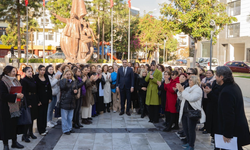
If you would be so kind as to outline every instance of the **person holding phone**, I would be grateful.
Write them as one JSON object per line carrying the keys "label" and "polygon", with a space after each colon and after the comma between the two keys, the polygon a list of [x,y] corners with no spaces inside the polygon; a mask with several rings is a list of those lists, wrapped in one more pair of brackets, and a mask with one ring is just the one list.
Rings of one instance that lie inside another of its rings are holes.
{"label": "person holding phone", "polygon": [[0,77],[0,138],[3,142],[4,148],[4,150],[9,150],[8,141],[10,139],[12,139],[12,148],[24,148],[24,146],[18,143],[17,140],[17,126],[19,116],[21,116],[20,110],[19,105],[20,107],[20,101],[17,101],[17,99],[22,99],[24,95],[22,93],[10,94],[10,90],[12,86],[21,86],[20,82],[16,79],[16,75],[17,71],[13,66],[7,66],[3,69],[3,73]]}
{"label": "person holding phone", "polygon": [[149,82],[147,89],[146,104],[147,106],[148,104],[149,118],[149,122],[154,123],[158,123],[159,121],[159,113],[161,101],[158,95],[158,86],[157,81],[161,81],[162,79],[162,73],[157,69],[156,64],[157,63],[153,62],[151,64],[151,71],[150,71],[145,79],[146,82]]}
{"label": "person holding phone", "polygon": [[24,95],[26,99],[28,107],[30,108],[31,117],[32,121],[32,124],[28,125],[25,126],[24,133],[22,137],[22,141],[29,142],[30,142],[29,137],[30,137],[33,139],[37,139],[37,138],[33,133],[33,122],[36,118],[37,120],[38,110],[38,101],[36,88],[36,84],[34,79],[33,76],[32,68],[28,67],[27,67],[23,69],[24,74],[25,72],[25,76],[22,80],[21,82],[23,89],[22,87],[22,92]]}

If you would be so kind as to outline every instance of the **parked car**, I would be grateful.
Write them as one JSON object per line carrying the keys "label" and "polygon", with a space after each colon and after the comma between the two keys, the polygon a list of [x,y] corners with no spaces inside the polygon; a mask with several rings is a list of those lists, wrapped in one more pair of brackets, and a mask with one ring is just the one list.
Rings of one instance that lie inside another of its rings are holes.
{"label": "parked car", "polygon": [[[37,55],[33,54],[33,55],[30,53],[28,53],[28,57],[29,59],[32,58],[39,58]],[[21,51],[21,58],[26,58],[26,53],[25,55],[24,51]],[[15,55],[18,59],[18,52],[16,49],[14,52],[14,57]],[[11,54],[12,53],[8,52],[7,57],[10,58],[11,58]]]}
{"label": "parked car", "polygon": [[186,65],[187,64],[187,60],[183,59],[178,59],[177,61],[176,59],[176,64],[179,65]]}
{"label": "parked car", "polygon": [[66,59],[66,58],[63,52],[57,52],[51,55],[46,56],[45,58],[59,59]]}
{"label": "parked car", "polygon": [[228,66],[232,71],[233,72],[239,72],[246,73],[250,73],[250,64],[249,62],[235,61],[230,61],[224,64],[226,65],[223,66]]}
{"label": "parked car", "polygon": [[[206,69],[210,69],[210,58],[208,57],[201,57],[203,58],[198,58],[198,61],[197,61],[201,67],[205,68]],[[212,58],[212,65],[211,69],[214,70],[215,70],[218,65],[218,59],[216,58]]]}

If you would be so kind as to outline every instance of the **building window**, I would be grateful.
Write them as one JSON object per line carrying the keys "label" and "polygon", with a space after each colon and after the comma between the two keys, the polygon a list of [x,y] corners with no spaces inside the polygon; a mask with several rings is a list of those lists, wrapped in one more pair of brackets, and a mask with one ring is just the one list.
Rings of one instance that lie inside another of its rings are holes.
{"label": "building window", "polygon": [[228,25],[228,30],[227,28],[228,32],[227,31],[228,34],[228,38],[240,37],[240,23],[238,23],[234,24]]}
{"label": "building window", "polygon": [[210,42],[208,41],[200,43],[202,44],[202,48],[201,57],[210,57]]}
{"label": "building window", "polygon": [[[49,23],[49,19],[45,19],[45,25],[46,27]],[[43,17],[41,20],[41,24],[43,27]]]}
{"label": "building window", "polygon": [[45,35],[45,40],[49,40],[53,41],[54,39],[54,34],[53,33],[49,33]]}
{"label": "building window", "polygon": [[239,0],[237,1],[236,1],[228,3],[228,12],[229,16],[234,16],[242,14],[241,13],[241,1]]}

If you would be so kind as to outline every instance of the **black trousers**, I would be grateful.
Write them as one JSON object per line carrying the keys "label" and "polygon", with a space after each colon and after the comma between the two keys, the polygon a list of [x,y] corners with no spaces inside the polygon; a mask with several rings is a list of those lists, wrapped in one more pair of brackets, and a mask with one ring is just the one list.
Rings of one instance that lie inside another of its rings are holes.
{"label": "black trousers", "polygon": [[197,123],[198,120],[194,120],[190,119],[189,120],[188,113],[183,113],[182,120],[183,129],[187,139],[187,141],[189,144],[189,146],[194,147],[194,145],[196,137],[196,131],[195,131]]}
{"label": "black trousers", "polygon": [[147,106],[149,107],[149,117],[150,121],[155,122],[153,123],[158,123],[159,121],[159,115],[160,105],[151,105]]}
{"label": "black trousers", "polygon": [[174,123],[176,127],[177,126],[178,126],[179,113],[173,113],[166,111],[165,113],[165,117],[167,126],[170,126],[170,129]]}
{"label": "black trousers", "polygon": [[76,106],[74,110],[73,119],[73,123],[76,124],[80,124],[79,119],[80,121],[80,111],[82,104],[82,100],[81,99],[77,99],[76,102]]}
{"label": "black trousers", "polygon": [[[13,127],[11,133],[13,138],[12,139],[12,144],[16,142],[17,140],[17,135],[18,127],[17,122],[18,124],[18,119],[16,116],[15,118],[11,118],[11,124]],[[6,145],[8,145],[8,141],[6,138],[4,141],[3,139],[3,144]]]}
{"label": "black trousers", "polygon": [[45,132],[46,131],[47,123],[47,116],[48,104],[42,104],[42,105],[38,107],[38,111],[37,124],[37,128],[39,133],[41,134]]}
{"label": "black trousers", "polygon": [[145,115],[147,111],[145,102],[146,100],[146,92],[140,92],[138,97],[139,97],[140,106],[140,110],[142,115]]}
{"label": "black trousers", "polygon": [[[207,114],[207,108],[208,98],[203,98],[202,101],[202,106],[205,113],[206,116]],[[207,123],[205,121],[204,125],[204,129],[208,128],[207,127]]]}
{"label": "black trousers", "polygon": [[30,135],[33,134],[33,121],[32,119],[32,124],[28,125],[25,125],[24,130],[24,136]]}
{"label": "black trousers", "polygon": [[128,89],[122,88],[124,89],[120,89],[121,103],[121,112],[124,112],[125,110],[125,102],[127,98],[126,112],[129,112],[131,104],[131,93],[130,89]]}

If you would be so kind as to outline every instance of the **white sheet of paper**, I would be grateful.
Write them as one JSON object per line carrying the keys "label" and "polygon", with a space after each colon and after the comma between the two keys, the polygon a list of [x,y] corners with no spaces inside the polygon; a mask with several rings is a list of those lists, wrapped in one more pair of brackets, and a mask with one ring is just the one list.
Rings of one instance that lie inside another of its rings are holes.
{"label": "white sheet of paper", "polygon": [[231,143],[225,143],[223,139],[223,135],[215,134],[215,144],[216,148],[219,148],[231,150],[238,150],[237,141],[237,137],[233,137],[230,142]]}

